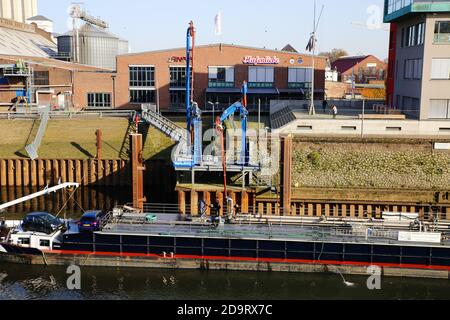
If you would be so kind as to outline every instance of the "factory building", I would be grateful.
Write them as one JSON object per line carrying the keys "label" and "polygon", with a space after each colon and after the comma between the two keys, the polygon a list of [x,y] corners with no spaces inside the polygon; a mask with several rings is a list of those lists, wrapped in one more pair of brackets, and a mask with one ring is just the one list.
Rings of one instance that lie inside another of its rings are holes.
{"label": "factory building", "polygon": [[26,23],[26,19],[36,16],[38,13],[38,9],[37,0],[0,0],[0,18],[8,19],[13,20],[17,22]]}
{"label": "factory building", "polygon": [[12,111],[21,108],[31,108],[37,106],[49,106],[54,110],[107,109],[114,108],[114,91],[115,71],[103,69],[46,58],[4,55],[0,55],[0,111]]}
{"label": "factory building", "polygon": [[[194,73],[194,99],[203,110],[210,108],[214,105],[217,109],[223,109],[241,98],[241,87],[244,81],[248,81],[248,104],[250,110],[256,110],[260,101],[263,110],[268,110],[271,100],[280,100],[284,99],[301,100],[309,99],[311,95],[312,83],[312,59],[311,55],[287,51],[261,49],[242,46],[222,44],[197,46],[195,50]],[[181,112],[185,110],[186,58],[185,48],[122,55],[117,57],[117,85],[116,92],[118,108],[140,108],[142,104],[155,104],[163,111]],[[325,77],[326,57],[316,57],[315,64],[315,99],[323,99],[325,90]]]}
{"label": "factory building", "polygon": [[412,118],[423,120],[450,120],[450,1],[446,0],[431,1],[419,0],[385,0],[385,14],[384,21],[391,24],[389,55],[389,65],[387,85],[387,103],[390,107],[398,109]]}

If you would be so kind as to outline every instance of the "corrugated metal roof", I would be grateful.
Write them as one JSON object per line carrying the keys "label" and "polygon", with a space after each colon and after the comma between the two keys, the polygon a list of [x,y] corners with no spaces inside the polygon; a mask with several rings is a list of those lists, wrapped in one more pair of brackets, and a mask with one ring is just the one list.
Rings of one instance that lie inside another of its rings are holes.
{"label": "corrugated metal roof", "polygon": [[19,30],[0,26],[0,54],[7,55],[32,56],[39,57],[49,57],[57,54],[57,46],[55,43],[36,33]]}
{"label": "corrugated metal roof", "polygon": [[[119,37],[115,35],[104,29],[99,28],[91,24],[87,23],[85,23],[79,30],[79,36],[99,37],[100,38],[110,38],[119,39]],[[66,36],[73,36],[73,31],[71,30],[57,37]]]}
{"label": "corrugated metal roof", "polygon": [[63,69],[67,70],[71,70],[85,72],[103,72],[112,73],[116,71],[110,69],[106,69],[85,65],[68,62],[63,61],[49,58],[37,57],[24,56],[12,55],[0,55],[0,59],[4,60],[8,60],[12,62],[12,63],[16,63],[18,60],[22,60],[27,63],[39,65],[47,67],[51,67]]}

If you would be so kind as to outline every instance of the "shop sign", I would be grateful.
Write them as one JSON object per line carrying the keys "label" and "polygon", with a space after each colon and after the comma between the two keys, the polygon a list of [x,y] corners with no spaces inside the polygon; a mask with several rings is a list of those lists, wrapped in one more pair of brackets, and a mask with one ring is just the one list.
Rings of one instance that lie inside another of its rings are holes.
{"label": "shop sign", "polygon": [[271,57],[269,56],[263,57],[255,56],[257,57],[251,56],[245,56],[243,62],[244,64],[263,65],[273,65],[278,64],[280,63],[280,59],[275,56]]}
{"label": "shop sign", "polygon": [[173,56],[168,59],[168,63],[179,63],[186,62],[187,58],[186,57],[178,56]]}

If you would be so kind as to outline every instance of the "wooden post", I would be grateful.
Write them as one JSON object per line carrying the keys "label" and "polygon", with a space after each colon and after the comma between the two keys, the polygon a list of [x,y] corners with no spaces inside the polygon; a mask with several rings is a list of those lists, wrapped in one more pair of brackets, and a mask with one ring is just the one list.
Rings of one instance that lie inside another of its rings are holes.
{"label": "wooden post", "polygon": [[250,213],[249,210],[249,195],[247,191],[242,191],[241,196],[241,213],[246,214]]}
{"label": "wooden post", "polygon": [[143,187],[143,173],[145,169],[143,161],[142,152],[142,134],[131,134],[130,136],[132,153],[131,157],[132,167],[132,179],[133,201],[133,207],[142,211],[143,211],[144,207],[144,202],[147,200],[144,198]]}
{"label": "wooden post", "polygon": [[7,184],[7,171],[6,160],[2,159],[0,161],[0,186],[5,187]]}
{"label": "wooden post", "polygon": [[293,139],[291,135],[281,138],[281,142],[282,146],[281,151],[281,168],[282,166],[281,175],[281,204],[283,207],[281,214],[288,217],[291,213],[292,195],[292,157],[293,143]]}
{"label": "wooden post", "polygon": [[224,206],[224,193],[222,192],[217,192],[216,195],[216,199],[219,203],[221,206],[220,214],[218,215],[223,216],[224,210],[225,209]]}
{"label": "wooden post", "polygon": [[199,209],[198,207],[198,203],[199,199],[198,196],[198,192],[194,190],[191,190],[190,196],[191,196],[190,206],[191,210],[191,216],[198,216]]}
{"label": "wooden post", "polygon": [[23,168],[22,166],[23,174],[23,183],[24,187],[28,187],[30,186],[30,182],[29,177],[30,179],[29,165],[29,161],[31,160],[25,159],[23,162]]}
{"label": "wooden post", "polygon": [[98,129],[96,132],[96,141],[97,153],[97,157],[96,155],[97,160],[102,160],[102,130]]}
{"label": "wooden post", "polygon": [[185,191],[179,190],[178,193],[178,204],[180,212],[180,214],[185,215],[186,213],[186,196]]}
{"label": "wooden post", "polygon": [[203,196],[204,194],[203,199],[206,205],[206,215],[210,215],[211,198],[211,193],[208,191],[204,191]]}

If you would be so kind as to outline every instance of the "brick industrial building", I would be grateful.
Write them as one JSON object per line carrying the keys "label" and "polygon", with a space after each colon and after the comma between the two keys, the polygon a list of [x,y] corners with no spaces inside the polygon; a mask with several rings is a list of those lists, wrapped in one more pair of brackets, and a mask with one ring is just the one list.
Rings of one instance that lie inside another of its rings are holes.
{"label": "brick industrial building", "polygon": [[[253,111],[257,107],[259,99],[263,108],[267,109],[270,104],[270,100],[279,99],[290,99],[301,100],[310,97],[312,82],[312,56],[292,52],[252,48],[242,46],[218,44],[197,47],[195,51],[194,70],[195,87],[194,92],[194,99],[203,110],[213,103],[223,108],[240,99],[241,84],[246,80],[249,85],[249,109]],[[117,108],[140,108],[141,103],[157,104],[162,111],[179,111],[184,110],[185,101],[186,61],[185,48],[122,55],[117,58],[117,77],[116,84]],[[315,66],[315,99],[322,99],[324,95],[326,58],[317,56]]]}
{"label": "brick industrial building", "polygon": [[[87,107],[94,108],[114,108],[114,87],[115,71],[103,69],[46,58],[0,55],[0,110],[6,111],[12,108],[18,100],[24,101],[20,106],[34,104],[55,107],[63,109],[72,109],[79,110]],[[21,99],[22,97],[26,97],[26,101]]]}
{"label": "brick industrial building", "polygon": [[344,82],[351,81],[352,77],[355,77],[355,82],[360,84],[367,83],[374,81],[384,81],[387,71],[387,64],[379,59],[372,55],[366,55],[362,56],[355,56],[343,57],[335,61],[331,65],[331,70],[337,70],[339,74],[340,81]]}

